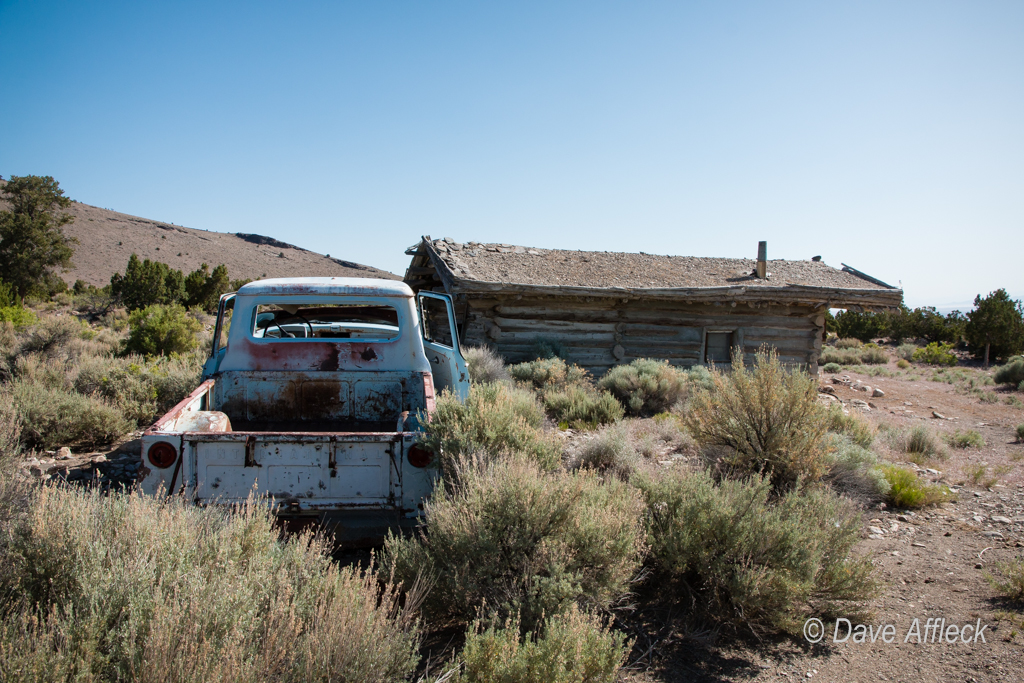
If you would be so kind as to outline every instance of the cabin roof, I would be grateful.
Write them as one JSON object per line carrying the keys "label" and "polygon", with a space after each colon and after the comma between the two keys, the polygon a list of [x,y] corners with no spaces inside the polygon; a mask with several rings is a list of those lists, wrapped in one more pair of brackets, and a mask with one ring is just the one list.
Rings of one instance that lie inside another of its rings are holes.
{"label": "cabin roof", "polygon": [[693,294],[742,290],[744,297],[785,298],[798,293],[814,299],[840,304],[849,299],[877,306],[899,306],[903,291],[850,268],[838,269],[817,260],[771,260],[767,261],[768,279],[759,279],[753,273],[756,263],[754,259],[717,258],[629,253],[540,249],[506,244],[465,243],[424,237],[421,243],[407,252],[414,257],[405,280],[414,285],[423,267],[431,265],[438,270],[446,288],[467,291],[507,288],[532,289],[593,290]]}

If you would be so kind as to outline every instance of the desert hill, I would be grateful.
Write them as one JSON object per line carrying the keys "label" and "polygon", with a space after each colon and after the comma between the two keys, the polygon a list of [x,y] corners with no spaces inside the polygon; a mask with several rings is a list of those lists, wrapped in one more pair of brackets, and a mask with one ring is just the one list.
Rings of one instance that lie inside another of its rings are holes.
{"label": "desert hill", "polygon": [[[322,255],[261,235],[212,232],[188,228],[108,210],[74,201],[68,211],[76,220],[63,228],[65,233],[79,240],[73,260],[75,268],[60,274],[69,285],[80,279],[97,286],[108,285],[114,272],[123,272],[133,251],[141,258],[161,261],[188,274],[205,262],[212,268],[221,263],[226,264],[231,279],[310,276],[364,277],[399,279],[395,274],[368,266]],[[4,202],[0,202],[0,210],[8,208]]]}

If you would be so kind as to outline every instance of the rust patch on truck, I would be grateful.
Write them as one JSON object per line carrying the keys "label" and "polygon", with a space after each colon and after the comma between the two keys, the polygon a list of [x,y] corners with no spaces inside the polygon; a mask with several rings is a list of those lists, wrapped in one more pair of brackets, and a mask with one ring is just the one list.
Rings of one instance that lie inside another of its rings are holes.
{"label": "rust patch on truck", "polygon": [[386,349],[391,342],[372,344],[356,342],[329,342],[306,340],[284,341],[257,341],[244,337],[240,342],[240,348],[228,350],[237,359],[244,359],[247,370],[263,371],[267,370],[308,371],[331,371],[364,369],[367,362],[384,362],[386,358]]}

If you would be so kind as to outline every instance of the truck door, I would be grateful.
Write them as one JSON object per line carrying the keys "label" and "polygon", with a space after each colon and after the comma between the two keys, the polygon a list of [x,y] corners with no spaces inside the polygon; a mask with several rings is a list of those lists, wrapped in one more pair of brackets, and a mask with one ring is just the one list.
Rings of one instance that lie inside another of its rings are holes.
{"label": "truck door", "polygon": [[452,301],[448,295],[421,290],[418,295],[418,299],[425,352],[432,369],[435,389],[440,390],[450,388],[462,401],[468,396],[469,386],[468,370],[460,349]]}
{"label": "truck door", "polygon": [[227,337],[231,322],[236,293],[232,292],[221,296],[219,301],[217,317],[210,356],[204,365],[202,376],[203,381],[214,375],[218,370],[227,346]]}

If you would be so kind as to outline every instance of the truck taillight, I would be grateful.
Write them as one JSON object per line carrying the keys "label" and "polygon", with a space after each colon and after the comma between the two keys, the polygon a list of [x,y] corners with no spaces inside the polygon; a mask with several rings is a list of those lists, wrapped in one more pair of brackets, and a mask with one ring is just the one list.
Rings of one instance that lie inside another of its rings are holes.
{"label": "truck taillight", "polygon": [[172,466],[177,458],[177,452],[173,445],[166,442],[156,442],[148,449],[148,459],[155,467],[163,469]]}
{"label": "truck taillight", "polygon": [[415,467],[422,468],[428,466],[433,460],[434,454],[429,450],[419,445],[414,445],[407,451],[407,456],[409,463]]}

